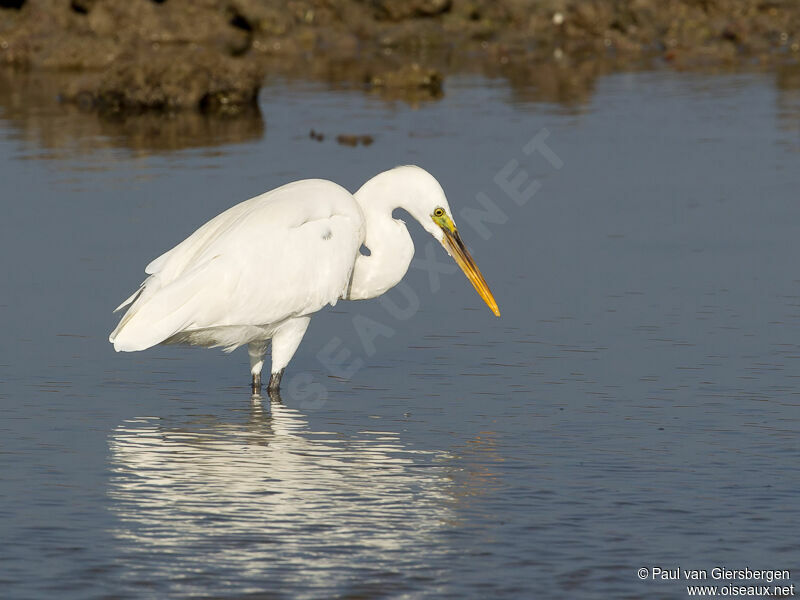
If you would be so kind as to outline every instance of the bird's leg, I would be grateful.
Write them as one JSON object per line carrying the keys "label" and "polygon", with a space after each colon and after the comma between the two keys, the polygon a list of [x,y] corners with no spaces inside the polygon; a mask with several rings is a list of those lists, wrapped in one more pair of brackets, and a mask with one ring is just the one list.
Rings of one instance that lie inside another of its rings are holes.
{"label": "bird's leg", "polygon": [[257,373],[253,373],[252,375],[251,388],[253,396],[260,396],[261,386],[261,372]]}
{"label": "bird's leg", "polygon": [[285,369],[281,369],[280,371],[271,374],[270,377],[267,388],[269,392],[277,392],[280,387],[280,383]]}
{"label": "bird's leg", "polygon": [[267,388],[267,394],[272,404],[282,404],[282,400],[281,395],[279,389],[271,389]]}
{"label": "bird's leg", "polygon": [[253,396],[260,396],[261,386],[261,373],[267,346],[267,341],[261,342],[252,342],[248,344],[248,352],[250,360],[251,372],[252,379],[251,382],[251,388]]}
{"label": "bird's leg", "polygon": [[268,390],[278,390],[285,368],[293,356],[303,337],[310,321],[310,317],[295,317],[284,322],[275,332],[272,339],[272,361],[271,374],[268,386]]}

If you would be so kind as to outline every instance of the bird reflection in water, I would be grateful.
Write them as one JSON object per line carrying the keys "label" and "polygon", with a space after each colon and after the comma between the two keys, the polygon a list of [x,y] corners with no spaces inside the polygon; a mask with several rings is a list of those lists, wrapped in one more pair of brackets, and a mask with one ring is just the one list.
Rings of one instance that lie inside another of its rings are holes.
{"label": "bird reflection in water", "polygon": [[362,431],[355,434],[311,431],[303,414],[285,405],[276,393],[268,399],[253,398],[246,421],[222,421],[217,417],[175,417],[176,423],[163,418],[143,417],[126,421],[110,433],[111,474],[109,494],[119,524],[113,533],[126,558],[127,577],[175,593],[209,592],[225,582],[229,592],[244,593],[264,588],[265,577],[275,582],[275,589],[344,589],[370,572],[401,572],[406,567],[419,571],[419,555],[433,556],[446,551],[438,535],[453,519],[447,453],[413,450],[405,446],[394,432]]}

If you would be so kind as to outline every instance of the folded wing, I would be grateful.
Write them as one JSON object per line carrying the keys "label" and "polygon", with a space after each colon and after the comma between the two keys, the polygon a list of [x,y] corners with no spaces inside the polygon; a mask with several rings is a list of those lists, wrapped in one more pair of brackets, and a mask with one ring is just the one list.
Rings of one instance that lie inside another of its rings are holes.
{"label": "folded wing", "polygon": [[[141,286],[120,308],[131,305],[109,338],[119,352],[141,350],[162,342],[182,332],[240,326],[268,326],[292,317],[309,314],[337,301],[344,293],[349,282],[356,255],[363,241],[363,217],[351,194],[334,183],[320,180],[306,180],[287,185],[237,205],[211,220],[178,245],[149,264],[145,271],[150,275]],[[234,346],[249,342],[241,338]],[[229,338],[222,343],[231,346]]]}

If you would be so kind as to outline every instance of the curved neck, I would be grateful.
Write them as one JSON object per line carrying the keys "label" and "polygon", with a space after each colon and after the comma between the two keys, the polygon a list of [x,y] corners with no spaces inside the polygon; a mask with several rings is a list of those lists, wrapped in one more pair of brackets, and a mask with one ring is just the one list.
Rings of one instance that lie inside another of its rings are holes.
{"label": "curved neck", "polygon": [[380,295],[400,282],[406,273],[414,254],[413,242],[403,221],[392,218],[392,211],[404,204],[405,196],[412,191],[406,189],[407,183],[398,177],[397,170],[392,170],[380,174],[366,182],[354,195],[364,214],[366,231],[364,244],[371,253],[367,256],[359,253],[356,260],[347,299],[355,300],[372,298]]}

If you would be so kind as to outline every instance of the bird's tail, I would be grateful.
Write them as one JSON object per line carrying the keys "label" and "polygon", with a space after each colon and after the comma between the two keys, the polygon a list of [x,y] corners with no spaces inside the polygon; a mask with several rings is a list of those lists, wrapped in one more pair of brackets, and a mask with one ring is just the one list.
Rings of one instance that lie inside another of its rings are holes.
{"label": "bird's tail", "polygon": [[117,351],[136,351],[143,350],[163,342],[174,335],[192,326],[197,319],[204,321],[209,315],[202,302],[209,281],[221,282],[223,274],[219,261],[212,260],[164,285],[159,274],[151,275],[133,295],[120,305],[117,310],[130,305],[117,327],[110,333],[109,340]]}

